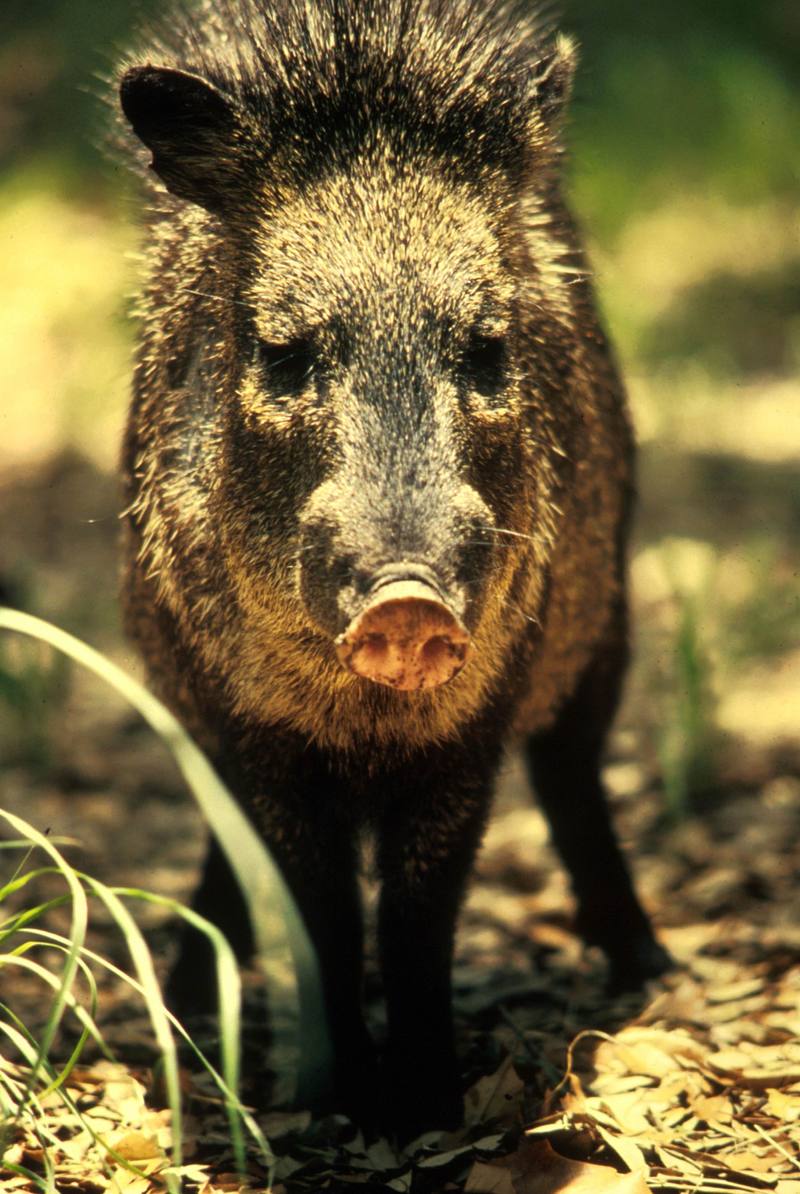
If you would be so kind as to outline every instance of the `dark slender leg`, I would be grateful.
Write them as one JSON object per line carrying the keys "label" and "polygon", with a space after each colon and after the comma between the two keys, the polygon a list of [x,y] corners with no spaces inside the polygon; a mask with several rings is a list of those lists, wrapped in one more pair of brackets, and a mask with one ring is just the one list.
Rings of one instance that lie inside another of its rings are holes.
{"label": "dark slender leg", "polygon": [[377,1056],[364,1019],[362,1001],[363,957],[363,926],[355,842],[339,827],[321,821],[300,840],[295,839],[289,852],[277,848],[275,855],[298,907],[316,952],[333,1056],[333,1070],[328,1091],[322,1098],[322,1109],[346,1113],[368,1130],[377,1122]]}
{"label": "dark slender leg", "polygon": [[[318,959],[323,999],[333,1052],[333,1070],[323,1106],[366,1120],[376,1104],[377,1064],[362,1012],[363,931],[355,835],[342,816],[344,802],[343,781],[330,774],[323,760],[307,749],[298,759],[287,746],[277,762],[258,741],[248,753],[241,752],[235,771],[226,776],[234,791],[248,794],[244,801],[286,881],[305,924]],[[252,955],[254,945],[249,916],[237,883],[219,848],[213,842],[193,906],[225,932],[240,962]],[[203,935],[187,929],[167,991],[171,1005],[183,1012],[216,1009],[212,951]]]}
{"label": "dark slender leg", "polygon": [[[216,839],[211,836],[201,878],[192,900],[192,908],[217,926],[225,935],[238,961],[243,964],[252,956],[254,944],[249,913],[238,883]],[[217,1007],[214,949],[205,935],[182,921],[177,959],[168,978],[165,995],[168,1006],[180,1017],[214,1012]]]}
{"label": "dark slender leg", "polygon": [[468,874],[481,835],[489,803],[489,783],[477,786],[472,775],[466,784],[455,759],[448,775],[445,768],[410,781],[404,795],[395,800],[381,827],[378,858],[382,887],[379,911],[379,944],[387,1008],[388,1030],[384,1067],[384,1116],[386,1127],[406,1142],[424,1130],[456,1127],[463,1119],[463,1103],[453,1035],[451,969],[455,923]]}
{"label": "dark slender leg", "polygon": [[610,961],[612,985],[618,988],[634,987],[668,969],[672,960],[655,938],[646,915],[637,898],[612,825],[600,773],[601,758],[607,731],[615,711],[627,655],[621,633],[614,644],[606,647],[589,668],[572,699],[563,707],[553,728],[528,739],[526,751],[531,777],[550,825],[553,841],[570,875],[578,902],[578,925],[586,941],[601,946]]}

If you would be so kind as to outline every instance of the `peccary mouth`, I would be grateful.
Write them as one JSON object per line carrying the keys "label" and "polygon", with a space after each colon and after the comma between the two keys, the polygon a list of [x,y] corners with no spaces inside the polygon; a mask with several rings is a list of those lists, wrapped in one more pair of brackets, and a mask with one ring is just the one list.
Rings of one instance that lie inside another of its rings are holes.
{"label": "peccary mouth", "polygon": [[341,663],[353,673],[372,682],[402,691],[412,691],[437,687],[451,680],[464,666],[470,654],[470,635],[433,583],[421,577],[421,569],[415,567],[412,575],[401,566],[394,566],[383,573],[372,588],[368,602],[336,641],[336,653]]}

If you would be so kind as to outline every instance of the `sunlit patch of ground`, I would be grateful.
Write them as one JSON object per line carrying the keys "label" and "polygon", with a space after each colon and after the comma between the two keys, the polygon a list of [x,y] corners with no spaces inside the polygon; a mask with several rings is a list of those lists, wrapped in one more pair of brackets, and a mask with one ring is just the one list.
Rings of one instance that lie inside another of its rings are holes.
{"label": "sunlit patch of ground", "polygon": [[800,460],[800,405],[796,379],[784,377],[739,383],[718,380],[705,372],[689,369],[670,378],[659,377],[655,380],[635,376],[628,381],[632,402],[636,412],[639,443],[666,443],[678,450],[696,453],[735,455],[766,464],[798,464]]}
{"label": "sunlit patch of ground", "polygon": [[0,191],[0,472],[36,467],[66,447],[76,448],[107,470],[114,467],[127,394],[129,328],[125,323],[125,290],[131,286],[131,268],[126,256],[134,242],[131,231],[106,210],[77,206],[55,195],[25,187],[18,181]]}

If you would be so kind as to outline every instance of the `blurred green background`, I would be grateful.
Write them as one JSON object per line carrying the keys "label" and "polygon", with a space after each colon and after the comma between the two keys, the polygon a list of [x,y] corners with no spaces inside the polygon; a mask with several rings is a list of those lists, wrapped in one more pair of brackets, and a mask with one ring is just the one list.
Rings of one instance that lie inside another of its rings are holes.
{"label": "blurred green background", "polygon": [[[572,194],[590,240],[602,303],[625,369],[642,447],[642,502],[634,561],[640,647],[628,715],[659,766],[676,807],[719,772],[729,742],[761,757],[796,740],[800,695],[798,572],[800,425],[797,378],[800,361],[800,4],[795,0],[670,0],[646,5],[639,0],[563,0],[561,26],[581,40],[581,65],[570,127]],[[135,291],[136,198],[123,171],[99,151],[109,116],[98,96],[137,19],[160,6],[115,0],[2,0],[0,39],[0,582],[23,604],[120,653],[115,610],[114,538],[118,503],[113,476],[127,389],[132,332],[128,296]]]}
{"label": "blurred green background", "polygon": [[[800,9],[794,0],[666,0],[661,4],[643,4],[638,0],[563,0],[561,27],[578,36],[584,51],[573,124],[581,201],[596,233],[608,238],[641,209],[662,203],[669,188],[694,189],[740,203],[796,194],[799,121]],[[4,0],[0,43],[0,160],[4,167],[48,162],[61,185],[80,193],[94,193],[105,171],[96,145],[105,117],[96,98],[120,50],[129,46],[131,28],[164,7],[155,0]]]}

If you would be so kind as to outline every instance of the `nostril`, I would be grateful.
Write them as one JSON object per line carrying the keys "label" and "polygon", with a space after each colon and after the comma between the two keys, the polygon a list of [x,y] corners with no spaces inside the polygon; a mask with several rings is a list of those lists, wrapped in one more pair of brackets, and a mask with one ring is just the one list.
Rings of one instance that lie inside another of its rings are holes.
{"label": "nostril", "polygon": [[420,652],[421,660],[424,666],[432,671],[440,669],[453,654],[454,645],[449,637],[442,635],[435,635],[426,641],[423,645]]}
{"label": "nostril", "polygon": [[364,666],[368,668],[380,668],[385,664],[389,651],[388,640],[384,634],[376,633],[369,633],[365,637],[360,648],[360,653]]}

